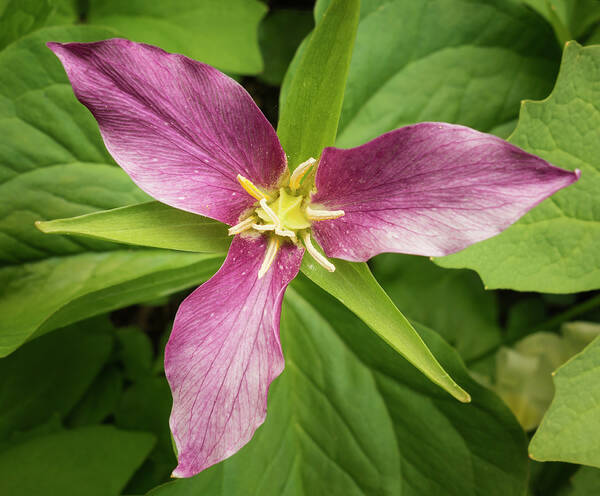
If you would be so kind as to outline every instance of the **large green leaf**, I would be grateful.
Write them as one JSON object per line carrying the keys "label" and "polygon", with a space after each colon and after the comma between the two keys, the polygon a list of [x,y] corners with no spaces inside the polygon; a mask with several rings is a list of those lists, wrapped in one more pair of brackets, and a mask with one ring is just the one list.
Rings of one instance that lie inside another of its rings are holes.
{"label": "large green leaf", "polygon": [[12,355],[0,360],[0,438],[4,438],[15,431],[29,429],[46,421],[55,414],[62,418],[68,413],[90,385],[106,361],[112,347],[112,337],[106,332],[91,332],[97,327],[104,331],[108,330],[108,321],[103,320],[98,323],[87,321],[44,337],[27,344]]}
{"label": "large green leaf", "polygon": [[46,41],[87,41],[112,37],[116,34],[110,30],[88,27],[58,27],[39,30],[10,45],[0,53],[0,132],[3,138],[0,150],[0,356],[8,354],[32,336],[108,310],[153,298],[200,282],[216,269],[218,261],[212,256],[147,249],[137,251],[109,243],[88,239],[41,234],[34,226],[34,221],[74,216],[136,203],[148,199],[112,161],[104,147],[96,124],[87,110],[77,102],[59,61],[45,46]]}
{"label": "large green leaf", "polygon": [[104,211],[96,212],[77,217],[36,223],[36,227],[46,233],[73,234],[128,244],[195,252],[204,252],[225,253],[228,249],[231,239],[228,234],[226,225],[214,220],[170,207],[162,203],[154,201]]}
{"label": "large green leaf", "polygon": [[49,0],[3,0],[0,4],[0,50],[10,43],[34,30],[42,26],[52,11],[52,6]]}
{"label": "large green leaf", "polygon": [[529,446],[530,457],[540,461],[562,461],[600,467],[600,444],[598,440],[600,436],[600,390],[597,386],[600,382],[600,338],[596,338],[586,349],[557,370],[554,377],[556,392],[551,405]]}
{"label": "large green leaf", "polygon": [[277,132],[288,158],[288,164],[292,170],[303,161],[311,157],[318,158],[325,147],[332,145],[335,141],[346,82],[358,21],[360,0],[333,0],[305,47],[289,85],[287,96],[282,102]]}
{"label": "large green leaf", "polygon": [[524,103],[517,128],[509,141],[565,169],[581,168],[582,176],[579,182],[554,195],[498,236],[472,246],[456,254],[435,260],[443,267],[470,267],[478,272],[488,287],[555,293],[579,292],[600,287],[600,195],[600,60],[600,46],[583,47],[573,42],[566,46],[559,76],[552,94],[545,101]]}
{"label": "large green leaf", "polygon": [[122,431],[109,426],[95,426],[55,433],[30,439],[0,452],[0,494],[15,496],[31,496],[36,495],[55,496],[117,496],[133,473],[150,451],[154,442],[152,434]]}
{"label": "large green leaf", "polygon": [[[515,1],[497,0],[362,0],[361,16],[347,84],[336,144],[343,147],[357,146],[395,128],[421,121],[446,121],[470,126],[480,130],[507,136],[514,127],[522,98],[540,98],[548,94],[558,66],[559,53],[551,30],[537,15]],[[296,74],[298,58],[303,57],[301,49],[293,63],[283,89],[282,98],[286,98],[290,78]],[[315,14],[318,20],[330,0],[319,0]]]}
{"label": "large green leaf", "polygon": [[480,280],[474,272],[465,270],[446,270],[438,267],[425,257],[391,254],[377,256],[371,261],[375,277],[396,304],[409,318],[438,331],[449,343],[455,347],[465,361],[472,359],[499,345],[501,337],[498,322],[498,308],[495,294],[484,290]]}
{"label": "large green leaf", "polygon": [[262,71],[262,62],[258,42],[258,28],[260,21],[267,11],[266,6],[257,0],[164,0],[158,1],[136,0],[90,0],[85,22],[100,26],[108,26],[126,38],[159,46],[167,51],[180,53],[227,71],[242,74],[255,74]]}
{"label": "large green leaf", "polygon": [[447,368],[469,387],[473,394],[473,403],[466,405],[454,401],[415,370],[333,298],[301,277],[287,293],[282,318],[282,337],[287,369],[273,385],[269,395],[269,409],[265,425],[258,430],[253,440],[235,456],[191,479],[176,481],[150,492],[152,496],[189,496],[199,494],[231,496],[253,494],[270,495],[419,496],[430,494],[453,496],[522,494],[526,485],[527,465],[524,435],[508,411],[494,394],[478,385],[469,377],[457,354],[433,332],[423,328],[422,336]]}

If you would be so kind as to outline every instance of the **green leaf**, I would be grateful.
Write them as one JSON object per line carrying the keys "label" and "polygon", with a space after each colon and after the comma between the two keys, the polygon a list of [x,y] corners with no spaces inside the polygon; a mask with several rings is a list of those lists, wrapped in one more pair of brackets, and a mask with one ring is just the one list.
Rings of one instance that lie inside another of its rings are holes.
{"label": "green leaf", "polygon": [[366,264],[348,262],[340,260],[335,261],[336,270],[332,273],[327,272],[306,256],[300,269],[310,279],[344,304],[361,319],[387,343],[430,379],[460,401],[469,403],[470,395],[460,387],[440,365],[411,324],[397,308],[375,279]]}
{"label": "green leaf", "polygon": [[115,423],[118,428],[144,431],[153,433],[158,441],[155,448],[127,487],[129,493],[141,494],[168,479],[176,464],[176,459],[172,448],[171,433],[169,429],[169,418],[172,405],[171,393],[164,375],[159,377],[148,377],[133,384],[123,395],[115,414]]}
{"label": "green leaf", "polygon": [[119,345],[118,356],[123,365],[125,377],[132,381],[142,380],[152,375],[153,346],[151,341],[147,334],[137,328],[120,328],[115,332]]}
{"label": "green leaf", "polygon": [[64,257],[55,257],[45,261],[0,269],[0,357],[12,352],[28,339],[88,317],[176,291],[204,281],[214,273],[222,261],[222,257],[186,254],[174,258],[172,253],[155,250],[114,250],[107,253],[90,253]]}
{"label": "green leaf", "polygon": [[264,19],[259,28],[259,39],[264,61],[264,69],[258,78],[270,85],[277,86],[282,83],[287,68],[298,46],[314,25],[311,13],[307,11],[297,10],[278,10],[271,13]]}
{"label": "green leaf", "polygon": [[110,27],[126,38],[159,46],[167,51],[180,53],[227,71],[242,74],[256,74],[262,71],[262,62],[258,42],[258,26],[267,9],[264,4],[256,0],[162,0],[158,2],[150,2],[146,0],[90,0],[86,21],[91,24]]}
{"label": "green leaf", "polygon": [[600,21],[600,3],[596,0],[522,0],[524,3],[529,5],[549,21],[555,32],[557,39],[561,46],[573,39],[579,39],[594,24]]}
{"label": "green leaf", "polygon": [[[94,321],[86,321],[77,325],[43,337],[28,344],[9,357],[0,360],[0,438],[5,438],[15,431],[29,429],[48,420],[52,416],[57,414],[60,418],[64,418],[82,396],[97,375],[108,358],[112,345],[111,335],[105,332],[92,332],[97,325]],[[108,331],[108,321],[101,320],[99,328]]]}
{"label": "green leaf", "polygon": [[86,109],[76,100],[60,62],[44,44],[48,41],[87,41],[115,37],[115,32],[105,29],[86,27],[58,27],[41,29],[13,43],[0,53],[0,132],[4,138],[0,150],[0,357],[8,354],[32,337],[90,316],[180,290],[205,280],[218,266],[220,259],[213,256],[148,249],[136,250],[97,240],[43,234],[34,227],[34,221],[76,216],[144,201],[148,198],[113,161],[104,147],[96,123]]}
{"label": "green leaf", "polygon": [[523,494],[526,486],[527,466],[524,435],[506,408],[494,394],[478,385],[470,378],[456,353],[433,332],[423,328],[422,335],[448,369],[473,391],[473,403],[467,405],[454,401],[400,357],[336,300],[300,277],[287,292],[282,315],[282,343],[286,360],[286,369],[270,388],[267,420],[249,444],[237,454],[193,478],[174,482],[153,490],[151,496],[188,496],[202,494],[229,496],[256,494],[267,496],[337,495],[360,496],[419,496],[433,494],[459,496]]}
{"label": "green leaf", "polygon": [[409,318],[438,331],[461,355],[466,362],[500,344],[500,330],[497,322],[498,311],[495,293],[485,291],[478,276],[471,271],[461,270],[447,270],[439,268],[427,258],[407,255],[385,254],[371,260],[374,275],[394,302]]}
{"label": "green leaf", "polygon": [[[536,15],[527,8],[514,2],[498,1],[431,0],[422,2],[411,0],[363,0],[355,47],[349,72],[336,144],[342,147],[358,146],[392,129],[422,121],[443,121],[467,125],[486,132],[496,132],[505,138],[513,128],[512,124],[518,115],[520,101],[524,98],[541,98],[548,94],[557,69],[560,54],[551,29]],[[284,83],[282,98],[288,90],[289,80],[297,72],[297,60],[294,60]],[[315,8],[317,20],[329,1],[320,0]],[[304,56],[300,49],[295,59]]]}
{"label": "green leaf", "polygon": [[600,197],[597,193],[600,189],[600,109],[598,105],[600,90],[600,47],[583,47],[573,42],[566,46],[559,76],[552,94],[542,102],[525,102],[522,108],[518,126],[509,141],[565,169],[581,169],[583,175],[577,183],[556,194],[531,211],[518,222],[498,236],[472,246],[456,254],[435,260],[442,267],[465,267],[477,270],[487,287],[554,293],[580,292],[600,287],[600,259],[597,254],[600,243]]}
{"label": "green leaf", "polygon": [[537,427],[550,404],[554,393],[552,378],[552,372],[576,354],[582,351],[596,336],[600,335],[600,326],[585,322],[573,322],[562,326],[562,336],[548,332],[537,332],[529,335],[510,348],[504,346],[497,352],[494,389],[511,409],[525,430],[529,431]]}
{"label": "green leaf", "polygon": [[123,375],[119,369],[114,365],[110,365],[103,370],[96,378],[81,400],[69,415],[66,422],[69,427],[80,427],[86,425],[97,424],[102,422],[110,415],[114,413],[118,401],[123,389]]}
{"label": "green leaf", "polygon": [[556,392],[551,405],[530,444],[529,451],[532,458],[539,461],[562,461],[600,467],[600,446],[598,439],[600,432],[600,390],[597,386],[600,382],[600,338],[596,338],[586,349],[557,370],[554,376]]}
{"label": "green leaf", "polygon": [[570,486],[568,490],[564,492],[561,496],[589,496],[597,494],[600,494],[600,470],[589,467],[581,467],[576,473],[571,480]]}
{"label": "green leaf", "polygon": [[9,44],[43,25],[52,10],[49,0],[4,0],[4,5],[0,5],[0,50]]}
{"label": "green leaf", "polygon": [[13,496],[30,496],[38,494],[68,496],[117,496],[133,473],[150,451],[154,442],[153,436],[149,434],[120,431],[108,426],[94,426],[56,433],[38,437],[0,452],[0,493]]}
{"label": "green leaf", "polygon": [[277,132],[288,158],[288,164],[292,170],[302,162],[311,157],[318,158],[325,147],[333,144],[335,140],[350,61],[357,27],[360,4],[359,0],[333,0],[308,42],[297,65],[285,99],[282,103]]}
{"label": "green leaf", "polygon": [[227,226],[217,221],[174,208],[159,202],[153,201],[84,215],[72,218],[40,222],[36,222],[36,227],[45,233],[73,234],[122,243],[184,251],[226,253],[231,240],[227,232]]}

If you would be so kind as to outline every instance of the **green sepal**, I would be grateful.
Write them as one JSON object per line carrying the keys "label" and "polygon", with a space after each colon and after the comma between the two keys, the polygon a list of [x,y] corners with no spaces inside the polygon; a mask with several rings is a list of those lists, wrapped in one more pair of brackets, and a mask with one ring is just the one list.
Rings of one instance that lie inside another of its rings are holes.
{"label": "green sepal", "polygon": [[139,204],[63,219],[36,222],[36,228],[45,233],[78,235],[128,244],[184,251],[206,253],[225,253],[228,249],[231,239],[227,232],[227,226],[217,221],[177,209],[156,201],[152,201]]}

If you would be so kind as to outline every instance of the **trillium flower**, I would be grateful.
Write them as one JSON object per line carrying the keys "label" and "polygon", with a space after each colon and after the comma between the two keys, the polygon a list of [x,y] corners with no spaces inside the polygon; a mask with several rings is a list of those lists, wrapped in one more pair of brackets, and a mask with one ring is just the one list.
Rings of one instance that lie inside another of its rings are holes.
{"label": "trillium flower", "polygon": [[310,256],[328,272],[336,269],[329,257],[362,262],[383,251],[432,256],[447,255],[500,232],[552,193],[576,181],[579,174],[558,168],[498,138],[462,126],[439,123],[421,123],[392,131],[354,149],[325,148],[318,160],[309,157],[290,174],[285,154],[274,130],[248,94],[238,83],[210,66],[157,48],[120,39],[91,43],[48,44],[62,62],[78,99],[93,113],[108,151],[140,188],[162,203],[226,223],[233,238],[226,260],[215,275],[186,298],[178,310],[165,354],[165,372],[174,396],[170,425],[179,452],[174,477],[189,477],[231,455],[247,443],[265,419],[268,387],[285,367],[279,336],[280,310],[285,289],[298,272],[303,256]]}

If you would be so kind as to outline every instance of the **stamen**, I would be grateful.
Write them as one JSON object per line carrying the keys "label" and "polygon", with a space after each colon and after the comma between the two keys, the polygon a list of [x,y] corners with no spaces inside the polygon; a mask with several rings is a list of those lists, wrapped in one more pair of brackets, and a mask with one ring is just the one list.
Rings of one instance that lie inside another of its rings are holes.
{"label": "stamen", "polygon": [[242,175],[238,174],[237,179],[240,184],[245,191],[253,197],[259,201],[264,199],[270,202],[271,198],[259,189],[249,180]]}
{"label": "stamen", "polygon": [[306,216],[308,220],[315,221],[327,220],[336,219],[345,215],[344,210],[332,210],[334,211],[312,209],[308,205],[306,208]]}
{"label": "stamen", "polygon": [[311,241],[310,233],[307,230],[302,236],[303,241],[306,248],[310,255],[324,268],[330,272],[335,272],[335,266],[324,256],[314,247]]}
{"label": "stamen", "polygon": [[260,225],[258,224],[252,224],[252,228],[258,231],[274,231],[277,227],[273,224]]}
{"label": "stamen", "polygon": [[276,228],[275,231],[276,234],[282,236],[289,237],[293,240],[296,239],[296,235],[294,231],[281,229]]}
{"label": "stamen", "polygon": [[271,220],[277,227],[281,227],[281,222],[279,218],[275,213],[267,204],[267,200],[265,199],[261,199],[260,204],[265,213],[268,215]]}
{"label": "stamen", "polygon": [[311,157],[306,161],[301,164],[296,168],[292,174],[289,182],[289,186],[294,193],[300,186],[302,180],[316,162],[316,160]]}
{"label": "stamen", "polygon": [[257,220],[255,216],[250,216],[239,223],[233,226],[228,229],[229,236],[238,234],[247,230],[253,227],[253,223]]}
{"label": "stamen", "polygon": [[258,279],[262,278],[266,273],[269,269],[273,263],[276,257],[280,244],[279,238],[272,236],[269,240],[264,259],[258,273]]}

